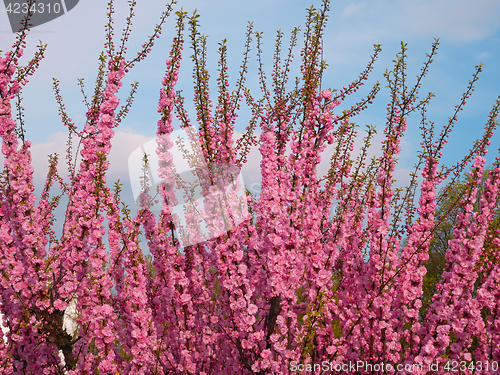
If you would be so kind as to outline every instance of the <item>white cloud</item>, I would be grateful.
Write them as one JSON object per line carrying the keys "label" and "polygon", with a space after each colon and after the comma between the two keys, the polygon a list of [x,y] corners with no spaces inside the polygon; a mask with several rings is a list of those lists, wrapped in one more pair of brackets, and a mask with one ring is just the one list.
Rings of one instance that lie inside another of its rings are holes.
{"label": "white cloud", "polygon": [[466,0],[434,0],[432,1],[411,1],[406,3],[406,10],[407,14],[412,16],[408,20],[412,30],[420,34],[442,36],[454,41],[469,42],[482,39],[496,32],[500,27],[498,20],[500,13],[500,2],[493,0],[472,1]]}
{"label": "white cloud", "polygon": [[364,2],[361,3],[351,4],[345,7],[341,14],[341,16],[351,16],[357,13],[358,13],[364,8],[365,4]]}
{"label": "white cloud", "polygon": [[[128,159],[134,150],[155,138],[130,131],[116,131],[112,142],[112,146],[109,157],[110,166],[107,175],[108,187],[118,180],[129,186],[129,169]],[[68,169],[66,163],[67,134],[60,132],[52,134],[48,142],[33,144],[31,148],[32,160],[32,165],[34,169],[34,180],[37,191],[43,187],[48,169],[48,154],[59,153],[58,169],[60,176],[67,180]],[[243,165],[242,172],[246,186],[261,183],[260,165],[262,158],[258,146],[252,146],[251,150],[247,157],[247,162]],[[328,171],[330,159],[336,146],[331,145],[322,153],[322,161],[317,169],[322,176]],[[369,150],[369,159],[374,155],[379,155],[383,135],[381,131],[372,141],[372,145]],[[361,130],[356,140],[352,156],[353,160],[359,155],[365,133]],[[410,143],[403,138],[401,158],[406,160],[409,156]],[[78,138],[73,138],[73,162],[78,144]],[[241,138],[242,133],[235,131],[235,139]],[[286,153],[287,157],[291,151],[288,146]],[[254,133],[259,140],[260,131]],[[78,169],[81,159],[79,155],[77,166]],[[1,164],[3,165],[3,158]]]}
{"label": "white cloud", "polygon": [[500,28],[500,2],[496,0],[473,1],[463,0],[409,0],[405,1],[381,0],[376,0],[368,2],[349,3],[340,13],[341,17],[335,15],[336,10],[333,6],[326,30],[325,45],[325,60],[348,66],[354,61],[365,60],[367,48],[374,44],[384,44],[384,49],[402,40],[406,42],[417,41],[421,43],[425,37],[425,44],[429,46],[433,38],[440,38],[441,42],[460,44],[481,41],[496,34]]}
{"label": "white cloud", "polygon": [[478,59],[481,60],[485,60],[490,58],[494,55],[490,52],[486,51],[484,52],[482,52],[478,54]]}
{"label": "white cloud", "polygon": [[[67,182],[68,168],[66,162],[67,146],[68,134],[61,132],[51,134],[49,142],[39,143],[33,143],[31,147],[32,165],[34,169],[34,182],[37,190],[43,187],[49,167],[48,155],[57,153],[59,155],[58,166],[59,175]],[[108,183],[112,183],[117,179],[123,181],[128,178],[128,157],[133,150],[150,139],[144,135],[125,131],[117,131],[112,141],[112,146],[109,157],[110,167],[107,176]],[[74,137],[72,141],[73,157],[73,162],[77,150],[79,138]],[[78,154],[77,170],[81,160],[80,153]],[[3,157],[0,162],[3,166]]]}

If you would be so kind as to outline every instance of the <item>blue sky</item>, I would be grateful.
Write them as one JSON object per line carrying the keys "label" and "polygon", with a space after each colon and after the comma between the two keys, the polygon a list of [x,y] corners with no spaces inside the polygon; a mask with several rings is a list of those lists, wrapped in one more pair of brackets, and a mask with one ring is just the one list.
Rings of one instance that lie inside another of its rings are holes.
{"label": "blue sky", "polygon": [[[435,38],[440,38],[439,50],[420,91],[422,95],[430,91],[436,94],[429,108],[428,117],[440,128],[452,113],[474,72],[474,66],[481,62],[485,64],[475,91],[465,107],[444,151],[444,161],[447,166],[461,159],[472,146],[474,140],[481,136],[488,114],[500,92],[500,73],[497,68],[500,57],[500,2],[495,0],[424,0],[416,1],[371,0],[367,1],[333,1],[325,33],[324,58],[330,65],[323,78],[323,87],[339,88],[352,82],[365,67],[373,51],[373,44],[382,44],[382,51],[367,84],[339,108],[345,108],[366,95],[377,80],[386,85],[382,72],[392,68],[392,61],[400,48],[400,41],[408,42],[408,80],[413,83]],[[52,77],[60,79],[62,92],[69,115],[81,129],[85,118],[85,110],[77,79],[85,78],[87,93],[91,95],[97,70],[97,57],[103,48],[106,17],[106,0],[80,0],[79,4],[66,15],[33,29],[27,40],[28,46],[22,61],[31,57],[39,40],[49,45],[39,69],[23,92],[27,138],[31,140],[37,192],[41,190],[48,165],[47,154],[59,152],[61,175],[65,174],[65,151],[67,132],[60,120],[52,89]],[[213,101],[216,102],[217,44],[227,38],[231,90],[234,85],[243,55],[247,21],[254,21],[254,31],[263,31],[264,66],[270,78],[276,30],[281,29],[284,33],[285,46],[294,26],[304,27],[307,6],[322,6],[319,0],[254,0],[250,1],[228,0],[180,0],[175,9],[182,8],[190,14],[196,9],[200,15],[201,33],[208,36],[208,65],[213,81]],[[125,101],[129,84],[137,80],[140,84],[132,110],[117,130],[110,159],[111,168],[108,174],[109,187],[117,178],[124,182],[124,200],[132,204],[127,159],[134,150],[154,137],[158,118],[156,110],[165,64],[175,31],[175,16],[170,16],[149,57],[132,69],[125,79],[119,98]],[[152,31],[164,6],[163,0],[138,1],[132,28],[132,37],[128,45],[129,56],[133,56]],[[409,129],[403,141],[400,163],[395,175],[400,187],[408,181],[408,173],[413,167],[420,141],[419,118],[415,116],[409,119]],[[385,108],[389,98],[387,89],[383,88],[372,106],[353,120],[362,125],[375,124],[381,136],[385,123]],[[191,104],[192,96],[192,69],[189,46],[187,42],[178,85]],[[5,11],[0,10],[0,47],[5,53],[14,41]],[[243,171],[245,182],[256,187],[259,181],[258,151],[254,149],[254,156]],[[255,93],[259,92],[254,38],[247,84]],[[128,12],[127,1],[116,1],[115,33],[118,38]],[[500,139],[498,134],[494,137],[487,159],[489,165],[498,154]],[[238,131],[243,131],[248,122],[250,112],[242,110],[236,126]],[[299,69],[302,34],[295,52],[295,75]],[[375,155],[382,139],[380,135],[372,144]]]}

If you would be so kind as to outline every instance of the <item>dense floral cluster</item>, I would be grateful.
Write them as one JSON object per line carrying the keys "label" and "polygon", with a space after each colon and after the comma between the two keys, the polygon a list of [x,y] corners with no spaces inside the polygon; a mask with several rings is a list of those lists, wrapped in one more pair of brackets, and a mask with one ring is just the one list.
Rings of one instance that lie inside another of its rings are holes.
{"label": "dense floral cluster", "polygon": [[[220,48],[219,100],[212,114],[206,66],[206,38],[198,34],[198,15],[189,18],[194,63],[195,103],[199,130],[190,125],[181,93],[175,91],[182,57],[186,13],[178,12],[177,30],[160,91],[157,137],[162,208],[159,218],[154,215],[147,177],[143,182],[142,207],[132,219],[127,208],[120,209],[119,185],[112,191],[105,184],[113,132],[132,100],[119,112],[117,95],[130,68],[147,55],[166,15],[136,59],[127,62],[124,48],[114,51],[111,1],[107,31],[108,58],[101,56],[101,70],[83,132],[80,168],[68,185],[58,178],[69,199],[62,236],[58,241],[51,236],[52,216],[57,200],[49,202],[48,191],[58,176],[53,162],[39,206],[35,202],[29,141],[20,143],[11,103],[36,67],[34,62],[23,68],[19,64],[26,29],[22,31],[12,51],[0,59],[0,133],[5,164],[0,193],[0,310],[9,333],[0,338],[0,374],[290,374],[296,364],[311,365],[326,363],[316,373],[341,373],[333,369],[350,362],[383,363],[391,374],[400,365],[423,365],[416,373],[426,374],[431,364],[456,361],[500,362],[500,265],[482,269],[482,282],[478,285],[478,265],[500,186],[500,162],[498,156],[481,195],[478,188],[500,104],[497,100],[486,125],[485,134],[457,167],[438,169],[445,140],[457,118],[456,112],[435,141],[424,112],[430,96],[419,101],[418,88],[437,49],[437,41],[413,89],[405,81],[405,44],[393,70],[385,74],[391,93],[381,157],[367,162],[367,150],[375,129],[370,128],[358,158],[351,158],[358,127],[351,120],[369,105],[379,90],[378,83],[362,101],[341,112],[339,107],[364,84],[381,47],[375,45],[375,54],[359,79],[338,92],[320,87],[326,63],[321,59],[322,37],[330,2],[324,0],[322,9],[308,9],[300,85],[287,92],[291,55],[298,29],[293,30],[288,58],[282,65],[280,51],[282,33],[278,33],[271,93],[261,67],[260,78],[264,100],[256,100],[244,85],[252,31],[249,25],[245,57],[235,92],[229,93],[225,43]],[[447,252],[445,272],[423,321],[421,295],[429,248],[436,224],[437,185],[472,159],[472,182],[461,203],[462,211]],[[186,229],[176,231],[171,206],[177,203],[173,192],[178,180],[170,151],[173,145],[174,114],[203,152],[189,160],[203,186],[204,208],[186,207]],[[417,189],[417,172],[404,194],[393,188],[393,175],[411,112],[422,111],[423,148],[417,169],[423,177],[417,208],[413,203]],[[262,190],[258,199],[248,193],[242,201],[236,194],[242,186],[230,186],[223,200],[213,192],[234,171],[200,166],[202,158],[211,166],[242,166],[252,145],[260,145]],[[233,127],[244,95],[253,115],[245,134],[236,141]],[[216,237],[181,248],[181,236],[201,236],[200,218]],[[63,315],[72,303],[78,312],[76,332],[63,330]],[[323,153],[333,149],[329,171],[323,176],[317,175]],[[75,129],[61,104],[62,117],[71,134]],[[151,257],[145,255],[138,239],[143,232]],[[476,75],[464,95],[460,108],[472,91]],[[260,36],[257,32],[258,58],[261,62]],[[253,133],[258,125],[262,131],[259,140]],[[43,45],[33,61],[43,56]],[[479,373],[495,373],[485,367]],[[472,209],[477,200],[481,209]],[[359,369],[352,373],[370,373]]]}

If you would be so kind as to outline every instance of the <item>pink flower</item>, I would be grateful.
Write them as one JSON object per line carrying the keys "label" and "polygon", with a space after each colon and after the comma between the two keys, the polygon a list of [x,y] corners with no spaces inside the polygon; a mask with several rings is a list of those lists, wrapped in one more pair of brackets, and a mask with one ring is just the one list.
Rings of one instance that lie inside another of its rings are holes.
{"label": "pink flower", "polygon": [[332,275],[331,271],[329,271],[324,269],[318,272],[318,283],[321,287],[322,286],[326,285],[329,281]]}
{"label": "pink flower", "polygon": [[251,303],[248,307],[248,310],[247,310],[250,315],[255,315],[257,313],[258,309],[256,305],[252,304]]}
{"label": "pink flower", "polygon": [[269,358],[272,354],[270,350],[268,349],[266,349],[261,352],[261,357],[265,359]]}
{"label": "pink flower", "polygon": [[321,94],[321,97],[325,99],[327,101],[331,100],[332,98],[332,94],[330,90],[323,90]]}
{"label": "pink flower", "polygon": [[180,301],[184,304],[188,304],[191,299],[191,295],[186,293],[185,293],[180,296]]}
{"label": "pink flower", "polygon": [[58,300],[54,301],[54,307],[58,310],[63,311],[68,307],[68,303],[65,302],[60,300],[61,299],[56,299]]}

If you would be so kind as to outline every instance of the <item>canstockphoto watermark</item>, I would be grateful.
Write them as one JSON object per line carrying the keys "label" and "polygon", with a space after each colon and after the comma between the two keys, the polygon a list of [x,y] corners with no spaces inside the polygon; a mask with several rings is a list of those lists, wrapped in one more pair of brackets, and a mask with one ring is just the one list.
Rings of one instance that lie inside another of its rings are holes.
{"label": "canstockphoto watermark", "polygon": [[79,0],[3,0],[13,34],[19,31],[23,28],[24,21],[27,17],[31,28],[35,27],[53,20],[65,14],[74,8],[79,2]]}
{"label": "canstockphoto watermark", "polygon": [[[188,246],[214,238],[228,232],[249,216],[244,181],[240,169],[235,165],[216,163],[207,163],[195,132],[179,129],[167,135],[159,136],[133,151],[128,160],[130,179],[135,204],[140,207],[148,207],[153,210],[160,210],[163,204],[167,204],[172,215],[177,235],[182,247]],[[143,157],[147,154],[147,162]]]}
{"label": "canstockphoto watermark", "polygon": [[393,365],[389,363],[371,363],[359,360],[355,362],[351,361],[344,363],[333,363],[328,361],[324,361],[320,363],[308,364],[304,364],[293,361],[290,362],[290,370],[293,372],[312,372],[316,373],[318,371],[334,371],[338,373],[343,373],[359,371],[364,371],[381,373],[398,371],[399,372],[403,371],[406,373],[414,373],[421,372],[424,368],[422,364],[401,364]]}

